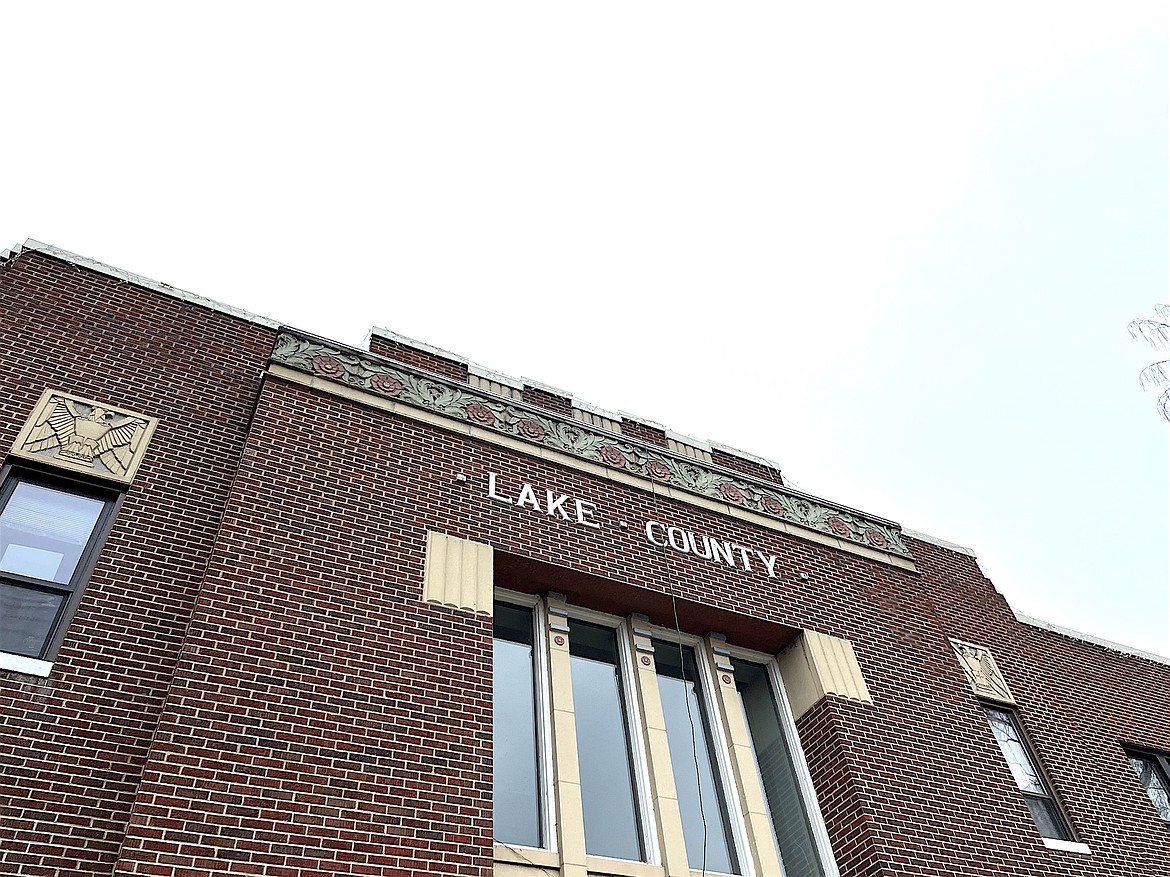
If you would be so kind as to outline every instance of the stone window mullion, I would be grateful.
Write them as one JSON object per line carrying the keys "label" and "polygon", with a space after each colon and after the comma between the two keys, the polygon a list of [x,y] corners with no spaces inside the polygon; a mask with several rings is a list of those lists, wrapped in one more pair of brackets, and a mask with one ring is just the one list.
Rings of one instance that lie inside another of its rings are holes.
{"label": "stone window mullion", "polygon": [[637,701],[652,796],[659,853],[666,877],[690,877],[682,821],[672,768],[665,719],[663,713],[650,632],[643,617],[635,615],[630,617],[625,628],[630,638],[635,661],[634,674],[635,690],[633,694]]}

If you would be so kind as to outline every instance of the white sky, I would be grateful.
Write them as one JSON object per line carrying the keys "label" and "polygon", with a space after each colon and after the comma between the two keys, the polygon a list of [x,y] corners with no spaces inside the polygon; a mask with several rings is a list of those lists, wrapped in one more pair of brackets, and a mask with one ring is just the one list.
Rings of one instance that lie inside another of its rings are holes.
{"label": "white sky", "polygon": [[565,388],[585,400],[775,459],[799,487],[975,549],[998,587],[1024,613],[1168,655],[1168,431],[1136,374],[1157,352],[1128,338],[1125,324],[1168,298],[1168,19],[1164,2],[864,3],[624,3],[223,4],[28,4],[5,11],[0,68],[0,249],[30,237],[356,345],[375,324],[457,352],[489,368]]}

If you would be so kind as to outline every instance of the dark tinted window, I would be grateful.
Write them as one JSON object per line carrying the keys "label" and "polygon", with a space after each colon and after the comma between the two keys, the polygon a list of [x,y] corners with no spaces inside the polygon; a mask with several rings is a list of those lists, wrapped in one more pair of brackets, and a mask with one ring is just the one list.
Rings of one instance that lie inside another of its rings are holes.
{"label": "dark tinted window", "polygon": [[570,657],[586,845],[587,854],[633,860],[644,859],[644,848],[640,829],[627,721],[614,630],[574,621],[570,625]]}
{"label": "dark tinted window", "polygon": [[786,877],[823,877],[824,872],[817,852],[794,767],[791,752],[780,721],[771,683],[764,668],[753,664],[736,661],[735,678],[761,779]]}
{"label": "dark tinted window", "polygon": [[655,641],[654,646],[660,693],[689,866],[693,869],[740,874],[724,790],[718,776],[712,736],[700,686],[693,650],[674,644]]}
{"label": "dark tinted window", "polygon": [[494,611],[494,838],[502,842],[534,847],[543,847],[540,784],[540,762],[537,738],[533,618],[531,610],[497,604]]}

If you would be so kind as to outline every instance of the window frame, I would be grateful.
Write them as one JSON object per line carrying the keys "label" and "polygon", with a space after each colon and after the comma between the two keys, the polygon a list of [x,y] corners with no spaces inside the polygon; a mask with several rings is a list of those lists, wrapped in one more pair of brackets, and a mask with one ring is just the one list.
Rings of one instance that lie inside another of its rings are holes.
{"label": "window frame", "polygon": [[[564,602],[558,594],[530,594],[496,587],[492,602],[532,610],[535,627],[537,728],[542,774],[540,793],[547,845],[537,849],[495,840],[496,861],[561,868],[559,795],[553,772],[558,755],[552,706],[554,681],[551,662],[555,661],[551,639],[572,621],[588,623],[615,631],[622,700],[635,781],[636,809],[645,846],[643,863],[587,854],[593,868],[612,874],[641,873],[638,868],[662,867],[667,851],[660,848],[659,802],[655,796],[654,766],[648,750],[646,719],[641,701],[647,681],[641,664],[643,638],[691,649],[697,670],[699,690],[714,751],[713,766],[726,803],[731,838],[741,877],[765,877],[758,873],[756,844],[769,842],[756,837],[760,830],[749,828],[741,797],[744,783],[757,783],[766,801],[757,763],[748,776],[734,762],[725,724],[727,707],[719,685],[719,654],[725,652],[732,660],[755,664],[765,670],[781,730],[788,744],[801,806],[810,825],[813,843],[825,877],[839,877],[839,872],[776,656],[728,644],[717,635],[703,637],[652,624],[637,612],[623,617]],[[778,850],[778,837],[773,825],[770,841]]]}
{"label": "window frame", "polygon": [[[979,698],[978,704],[986,722],[1002,764],[1007,768],[1007,772],[1035,827],[1037,834],[1047,847],[1061,848],[1065,845],[1081,846],[1080,840],[1066,809],[1030,736],[1024,725],[1020,710],[1016,705]],[[1020,789],[1011,770],[1011,765],[1003,751],[988,714],[988,710],[995,710],[1008,716],[1018,737],[1018,741],[1032,768],[1047,793],[1043,796]],[[1064,838],[1049,837],[1043,833],[1028,804],[1028,797],[1038,798],[1045,797],[1053,803],[1055,813],[1068,837]]]}
{"label": "window frame", "polygon": [[[713,668],[707,656],[703,638],[668,628],[648,624],[646,628],[652,639],[689,648],[693,653],[705,716],[696,718],[698,722],[705,722],[710,729],[715,758],[716,779],[722,786],[734,852],[739,865],[739,874],[727,877],[750,877],[754,874],[753,857],[739,794],[739,779],[731,762],[729,742],[726,738]],[[708,869],[704,873],[723,876],[728,873]],[[695,863],[689,863],[693,870],[701,870]],[[696,732],[701,734],[701,726],[696,726]]]}
{"label": "window frame", "polygon": [[550,686],[551,682],[547,653],[547,613],[542,599],[538,596],[515,592],[496,590],[493,602],[531,610],[533,627],[533,671],[538,767],[540,774],[538,788],[541,832],[546,844],[541,847],[532,847],[493,839],[494,843],[518,850],[555,854],[559,853],[557,817],[554,794],[555,754],[553,750]]}
{"label": "window frame", "polygon": [[[658,839],[657,821],[653,801],[653,791],[642,729],[645,725],[637,695],[636,657],[627,621],[623,618],[568,604],[565,608],[568,620],[576,620],[613,630],[615,635],[621,685],[621,694],[625,715],[625,729],[630,749],[634,779],[637,815],[645,853],[644,864],[659,866],[662,860]],[[611,861],[629,861],[616,859]]]}
{"label": "window frame", "polygon": [[[1126,758],[1129,776],[1135,776],[1130,759],[1136,758],[1151,762],[1156,773],[1160,778],[1166,791],[1170,791],[1170,754],[1156,750],[1138,746],[1123,745],[1123,751]],[[1135,777],[1153,811],[1155,817],[1170,831],[1170,820],[1163,816],[1149,796],[1149,791],[1141,782],[1140,777]]]}
{"label": "window frame", "polygon": [[[777,710],[780,727],[786,738],[796,780],[814,843],[825,877],[840,877],[821,807],[813,785],[811,773],[788,698],[779,665],[774,656],[725,643],[721,643],[733,660],[763,666],[772,687],[773,700]],[[776,826],[772,824],[772,838],[783,866],[779,848],[779,835]],[[755,770],[759,775],[760,769],[758,762]],[[762,778],[758,778],[763,792]]]}
{"label": "window frame", "polygon": [[100,511],[68,582],[54,582],[0,569],[0,583],[24,590],[62,595],[64,599],[36,657],[0,650],[0,655],[51,665],[56,659],[126,496],[126,489],[92,479],[22,463],[7,462],[0,470],[0,515],[4,511],[19,485],[23,483],[102,502],[104,507]]}

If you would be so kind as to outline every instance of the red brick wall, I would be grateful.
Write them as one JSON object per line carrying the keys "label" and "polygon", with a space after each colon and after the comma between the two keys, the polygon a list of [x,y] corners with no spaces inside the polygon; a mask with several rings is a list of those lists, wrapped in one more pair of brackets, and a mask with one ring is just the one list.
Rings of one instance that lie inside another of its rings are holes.
{"label": "red brick wall", "polygon": [[48,680],[0,671],[0,873],[28,875],[107,874],[114,864],[141,771],[247,430],[261,368],[273,341],[273,332],[36,253],[14,259],[0,276],[0,311],[6,331],[0,354],[0,392],[6,414],[0,421],[0,447],[7,449],[46,386],[160,416],[161,423],[113,529]]}
{"label": "red brick wall", "polygon": [[[231,472],[248,424],[255,377],[272,333],[38,257],[24,257],[47,278],[10,270],[0,287],[28,321],[66,319],[22,299],[13,276],[43,292],[70,290],[81,308],[105,293],[81,356],[57,354],[69,333],[36,333],[5,351],[5,373],[28,409],[46,383],[150,411],[179,404],[180,412],[158,436],[49,682],[0,678],[10,730],[0,762],[14,807],[5,812],[0,861],[11,873],[222,874],[491,874],[490,622],[419,602],[426,529],[492,543],[500,555],[543,561],[549,583],[614,612],[648,611],[653,622],[671,625],[669,593],[680,598],[684,628],[701,635],[714,626],[752,638],[752,647],[778,649],[802,626],[852,640],[875,702],[868,705],[827,698],[802,717],[798,725],[844,875],[1099,875],[1141,877],[1170,872],[1165,831],[1124,760],[1119,741],[1170,749],[1170,669],[1020,624],[970,557],[912,539],[917,574],[817,545],[274,378],[265,380],[234,483]],[[1024,723],[1091,857],[1044,849],[947,640],[949,635],[989,645],[1020,703]],[[648,545],[641,527],[651,518],[780,554],[774,580]],[[505,493],[526,481],[598,503],[598,531],[490,500],[484,490],[487,472],[498,472]],[[120,327],[114,316],[128,310],[149,316]],[[70,386],[54,367],[87,375]],[[152,378],[157,361],[170,377]]]}
{"label": "red brick wall", "polygon": [[[316,872],[490,873],[490,789],[488,626],[465,615],[419,605],[423,535],[428,526],[626,586],[627,611],[645,608],[637,593],[666,593],[774,622],[778,642],[789,624],[852,638],[875,698],[873,706],[826,700],[800,721],[844,874],[1146,874],[1152,858],[1131,855],[1164,839],[1114,743],[1111,769],[1084,787],[1076,755],[1060,756],[1064,720],[1032,705],[1044,696],[1034,679],[1055,652],[1079,645],[1017,624],[970,558],[915,542],[924,571],[915,574],[710,515],[685,504],[613,485],[548,463],[276,381],[269,381],[218,553],[232,561],[214,564],[142,794],[137,819],[168,813],[205,826],[199,845],[161,835],[148,824],[132,833],[122,862],[153,862],[158,874],[209,873],[243,842],[265,862],[291,869],[312,865]],[[950,634],[989,644],[1009,674],[1034,740],[1093,857],[1044,849],[946,639]],[[647,545],[639,525],[651,517],[781,553],[774,581]],[[599,502],[602,530],[591,530],[487,499],[483,486],[489,471],[501,473],[500,489],[513,494],[522,480]],[[323,836],[312,817],[282,825],[283,801],[347,820],[351,833]],[[392,729],[397,751],[384,762],[364,760],[356,754]],[[291,748],[262,754],[243,744],[238,732],[267,741],[274,724]],[[1149,690],[1165,690],[1170,668],[1150,664]],[[1062,710],[1085,712],[1084,725],[1098,706],[1065,695]],[[411,700],[419,690],[448,709],[436,715]],[[462,871],[448,860],[451,833],[460,838]],[[1121,733],[1108,713],[1093,742]],[[407,766],[421,786],[393,780]],[[705,619],[691,615],[691,633],[706,633]],[[306,435],[296,423],[330,423]],[[216,799],[221,784],[233,807]],[[244,825],[245,813],[269,813]],[[671,623],[661,609],[652,621]],[[1108,821],[1094,810],[1111,807]]]}
{"label": "red brick wall", "polygon": [[734,454],[729,453],[715,447],[712,451],[712,461],[716,464],[747,475],[751,477],[779,484],[783,484],[780,470]]}
{"label": "red brick wall", "polygon": [[369,340],[369,348],[371,352],[405,364],[422,368],[455,379],[465,384],[468,380],[468,367],[466,363],[454,360],[429,351],[425,351],[373,333]]}

